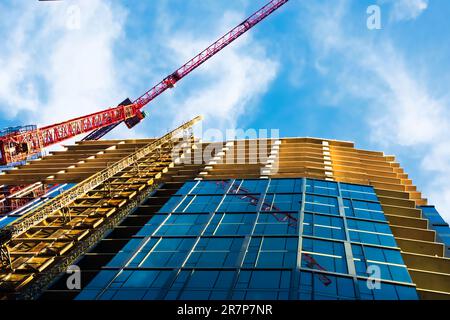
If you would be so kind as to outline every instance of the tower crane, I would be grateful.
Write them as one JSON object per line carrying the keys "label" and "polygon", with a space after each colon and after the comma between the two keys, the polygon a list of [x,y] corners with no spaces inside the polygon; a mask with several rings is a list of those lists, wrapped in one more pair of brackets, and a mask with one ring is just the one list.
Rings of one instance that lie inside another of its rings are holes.
{"label": "tower crane", "polygon": [[7,134],[0,138],[0,165],[5,165],[25,160],[32,156],[37,154],[44,148],[58,143],[84,133],[91,133],[83,140],[98,140],[123,121],[131,129],[144,118],[146,114],[141,109],[169,88],[173,88],[175,84],[224,48],[271,14],[285,4],[289,0],[271,0],[271,1],[220,38],[182,66],[166,77],[135,100],[126,99],[116,107],[111,108],[52,125],[25,131],[18,131]]}

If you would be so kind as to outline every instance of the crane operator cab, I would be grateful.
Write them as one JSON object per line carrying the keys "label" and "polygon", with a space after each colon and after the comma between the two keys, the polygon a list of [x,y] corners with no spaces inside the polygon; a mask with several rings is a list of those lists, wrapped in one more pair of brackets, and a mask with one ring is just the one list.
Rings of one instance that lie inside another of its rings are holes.
{"label": "crane operator cab", "polygon": [[34,125],[25,125],[27,126],[10,127],[4,129],[0,131],[0,165],[6,165],[12,163],[21,161],[26,160],[30,153],[32,148],[29,142],[22,135],[27,133],[27,132],[36,130],[37,127]]}
{"label": "crane operator cab", "polygon": [[15,142],[9,141],[8,142],[0,140],[0,165],[5,165],[12,162],[20,161],[25,160],[28,156],[29,152],[29,148],[28,143],[24,142],[19,143]]}

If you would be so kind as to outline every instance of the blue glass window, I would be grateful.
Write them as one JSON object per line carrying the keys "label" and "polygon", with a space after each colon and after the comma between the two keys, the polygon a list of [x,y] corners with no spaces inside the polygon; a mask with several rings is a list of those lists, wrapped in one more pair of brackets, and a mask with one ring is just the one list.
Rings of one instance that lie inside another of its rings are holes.
{"label": "blue glass window", "polygon": [[298,220],[298,214],[290,213],[260,213],[256,224],[254,233],[260,235],[285,235],[298,234],[298,230],[297,226]]}
{"label": "blue glass window", "polygon": [[267,194],[264,200],[264,202],[261,208],[261,211],[291,211],[295,212],[300,210],[302,197],[301,194]]}
{"label": "blue glass window", "polygon": [[190,195],[186,196],[175,196],[171,197],[167,203],[158,211],[164,213],[176,212],[199,213],[207,213],[215,211],[223,196],[193,196]]}
{"label": "blue glass window", "polygon": [[337,198],[333,197],[330,197],[315,195],[306,194],[305,211],[317,213],[330,214],[335,215],[339,215],[339,211]]}
{"label": "blue glass window", "polygon": [[259,195],[252,195],[248,194],[244,195],[232,195],[228,194],[225,198],[223,202],[218,210],[220,212],[256,212],[257,207],[260,197]]}
{"label": "blue glass window", "polygon": [[257,180],[236,180],[233,185],[233,188],[230,189],[230,193],[245,194],[257,194],[264,193],[267,187],[268,181],[259,179]]}
{"label": "blue glass window", "polygon": [[[290,299],[417,299],[417,294],[406,268],[380,204],[372,187],[309,179],[254,179],[246,180],[192,181],[185,183],[112,259],[82,291],[76,299],[191,299],[235,299],[239,300]],[[380,272],[381,289],[371,290],[364,279],[377,277],[372,268]],[[353,270],[354,263],[357,275],[350,275],[348,270]],[[300,211],[303,197],[305,212]],[[303,213],[301,229],[299,218]],[[153,214],[153,209],[149,209],[148,215]],[[296,261],[302,262],[299,269]],[[341,198],[344,206],[340,209]],[[339,214],[344,210],[345,216]]]}
{"label": "blue glass window", "polygon": [[300,276],[298,298],[302,300],[333,300],[337,299],[348,300],[352,300],[356,299],[356,296],[353,279],[349,277],[341,277],[315,272],[301,271]]}
{"label": "blue glass window", "polygon": [[170,235],[170,236],[193,235],[199,234],[205,225],[208,221],[210,215],[204,214],[171,214],[155,234],[159,236]]}
{"label": "blue glass window", "polygon": [[187,181],[189,182],[185,182],[181,188],[174,194],[176,195],[184,195],[188,194],[195,185],[198,184],[198,181]]}
{"label": "blue glass window", "polygon": [[343,183],[340,184],[341,188],[341,193],[342,197],[347,198],[362,200],[371,201],[378,201],[378,199],[374,191],[373,187],[369,186],[355,185]]}
{"label": "blue glass window", "polygon": [[375,276],[368,272],[368,266],[377,266],[380,271],[380,279],[392,280],[400,282],[411,283],[411,279],[406,267],[403,262],[400,252],[401,251],[382,248],[357,245],[352,245],[352,250],[357,274],[363,276]]}
{"label": "blue glass window", "polygon": [[353,200],[343,199],[344,207],[346,216],[355,217],[363,219],[377,220],[382,221],[386,221],[381,205],[379,203],[375,203]]}
{"label": "blue glass window", "polygon": [[202,180],[204,181],[200,181],[191,191],[190,194],[197,195],[218,195],[223,194],[227,191],[230,186],[231,180],[222,180],[216,181]]}
{"label": "blue glass window", "polygon": [[226,213],[224,214],[220,213],[216,213],[213,218],[209,224],[205,232],[205,235],[214,235],[218,236],[233,235],[240,235],[244,236],[250,234],[256,219],[256,214],[246,213]]}
{"label": "blue glass window", "polygon": [[242,270],[239,275],[236,286],[236,288],[247,289],[288,289],[290,286],[290,271],[272,270],[268,270],[260,271],[256,270],[252,271],[248,270]]}
{"label": "blue glass window", "polygon": [[244,261],[244,267],[277,268],[295,268],[297,258],[298,242],[297,238],[266,237],[262,238],[258,237],[253,237],[250,242]]}
{"label": "blue glass window", "polygon": [[302,267],[312,269],[342,273],[347,273],[347,268],[345,252],[343,243],[339,242],[320,240],[317,239],[303,238],[302,247]]}
{"label": "blue glass window", "polygon": [[[80,300],[88,299],[111,300],[131,300],[152,299],[156,299],[159,293],[171,277],[172,271],[170,270],[138,270],[134,271],[130,270],[120,271],[122,272],[102,270],[86,288],[87,294],[81,294],[76,298]],[[102,290],[94,290],[101,285]]]}
{"label": "blue glass window", "polygon": [[[140,257],[141,261],[146,254],[151,250],[158,241],[158,238],[145,239],[139,238],[131,239],[113,258],[107,265],[109,267],[124,267],[127,265],[131,267],[135,267],[138,266],[138,262],[136,262]],[[134,262],[130,261],[137,252],[137,260],[135,257]]]}
{"label": "blue glass window", "polygon": [[137,236],[149,236],[153,234],[158,228],[161,224],[168,216],[167,214],[156,214],[145,224],[137,234]]}
{"label": "blue glass window", "polygon": [[232,287],[234,278],[236,273],[235,271],[215,270],[183,270],[178,275],[165,298],[168,299],[182,299],[186,300],[209,299],[213,300],[222,299],[220,300],[227,299],[228,291]]}
{"label": "blue glass window", "polygon": [[358,285],[361,299],[366,300],[417,300],[418,296],[415,288],[410,286],[397,285],[386,283],[380,283],[380,288],[369,287],[366,280],[359,280]]}
{"label": "blue glass window", "polygon": [[161,213],[170,213],[186,198],[183,196],[172,196],[160,209],[158,212]]}
{"label": "blue glass window", "polygon": [[176,267],[181,265],[186,258],[195,243],[195,238],[161,238],[157,240],[151,239],[157,243],[152,247],[145,247],[134,257],[129,266],[132,267],[154,268],[171,267]]}
{"label": "blue glass window", "polygon": [[278,271],[270,270],[252,271],[242,270],[239,275],[235,289],[233,293],[232,299],[238,300],[242,299],[253,300],[259,300],[288,299],[289,289],[290,285],[291,271]]}
{"label": "blue glass window", "polygon": [[301,193],[302,191],[302,186],[303,182],[302,179],[272,179],[270,182],[267,193]]}
{"label": "blue glass window", "polygon": [[204,267],[208,268],[215,267],[236,267],[239,263],[238,259],[241,251],[244,238],[223,238],[217,237],[205,238],[206,237],[200,239],[185,265],[187,267]]}
{"label": "blue glass window", "polygon": [[386,223],[381,223],[370,221],[357,220],[348,218],[347,221],[347,225],[349,230],[350,240],[356,242],[379,245],[385,246],[396,247],[395,239],[392,234],[389,225]]}

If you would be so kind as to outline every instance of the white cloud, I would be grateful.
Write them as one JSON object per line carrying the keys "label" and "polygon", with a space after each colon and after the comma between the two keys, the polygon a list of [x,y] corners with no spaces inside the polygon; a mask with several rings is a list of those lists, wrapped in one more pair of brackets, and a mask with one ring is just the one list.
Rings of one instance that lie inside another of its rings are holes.
{"label": "white cloud", "polygon": [[428,8],[428,0],[392,0],[393,5],[391,13],[391,19],[395,21],[410,20],[416,19],[420,15]]}
{"label": "white cloud", "polygon": [[[251,37],[239,39],[239,43],[225,49],[218,57],[214,57],[197,72],[196,77],[204,79],[197,89],[193,89],[189,94],[180,101],[174,102],[173,114],[175,123],[179,123],[182,120],[200,114],[205,116],[206,125],[222,130],[236,127],[238,118],[245,114],[250,114],[251,101],[264,93],[275,76],[277,71],[277,63],[267,57],[261,48],[251,38]],[[187,39],[185,35],[171,38],[170,45],[175,54],[186,59],[196,53],[194,48],[206,47],[207,42],[191,39]]]}
{"label": "white cloud", "polygon": [[80,22],[78,29],[69,28],[74,6],[62,2],[40,3],[16,5],[12,15],[16,23],[7,25],[5,31],[9,36],[0,53],[0,105],[2,117],[14,118],[20,114],[21,118],[17,120],[21,123],[34,123],[42,126],[90,113],[115,105],[124,95],[124,88],[119,77],[118,66],[113,49],[122,34],[126,11],[122,8],[103,1],[77,1]]}
{"label": "white cloud", "polygon": [[49,98],[42,111],[41,117],[46,123],[50,123],[89,113],[115,105],[121,97],[117,93],[124,95],[124,88],[118,76],[118,64],[114,57],[113,46],[120,36],[122,31],[124,17],[117,9],[114,13],[113,7],[101,2],[91,1],[87,2],[80,2],[81,24],[81,29],[65,31],[53,46],[49,56],[49,64],[45,74],[46,81],[50,84],[47,91]]}
{"label": "white cloud", "polygon": [[[173,112],[176,116],[174,120],[177,124],[182,120],[201,114],[205,116],[204,128],[212,127],[223,131],[227,129],[235,129],[239,118],[252,113],[252,103],[264,93],[276,75],[278,68],[278,63],[267,56],[265,48],[254,40],[251,33],[247,33],[237,40],[195,71],[194,75],[199,81],[198,86],[180,101],[176,102]],[[179,61],[186,61],[210,44],[211,40],[203,40],[192,34],[177,33],[172,31],[168,46],[173,52]],[[214,34],[222,35],[243,20],[243,16],[234,12],[225,12],[221,21],[217,23],[218,27]]]}
{"label": "white cloud", "polygon": [[[267,55],[266,48],[253,39],[252,34],[246,34],[227,47],[179,82],[176,87],[166,92],[163,96],[152,102],[146,108],[149,112],[149,118],[133,129],[134,133],[142,136],[149,132],[154,132],[153,128],[155,124],[165,130],[178,125],[182,122],[201,114],[204,116],[203,127],[204,131],[210,128],[218,129],[224,133],[226,129],[234,129],[238,121],[246,115],[251,115],[257,99],[262,96],[276,76],[279,64]],[[174,70],[203,50],[215,40],[243,20],[243,16],[235,12],[229,11],[223,13],[223,19],[211,24],[215,26],[202,35],[179,30],[176,25],[164,24],[164,28],[160,28],[160,37],[167,40],[162,43],[164,65],[172,64],[170,71]],[[121,131],[114,131],[107,137],[114,138],[131,135],[125,129]],[[168,14],[160,10],[163,16]]]}
{"label": "white cloud", "polygon": [[442,215],[450,221],[450,182],[445,178],[450,171],[450,148],[448,140],[450,133],[450,100],[445,97],[437,97],[432,94],[433,79],[425,79],[418,74],[416,65],[410,65],[400,52],[389,40],[373,42],[371,37],[360,37],[342,28],[349,8],[349,1],[341,1],[337,6],[338,10],[316,6],[309,10],[314,13],[310,21],[304,22],[312,26],[310,33],[312,43],[322,64],[327,63],[334,73],[328,72],[326,77],[336,77],[336,89],[332,100],[336,103],[335,99],[355,98],[363,100],[368,106],[368,116],[366,120],[369,124],[372,141],[386,150],[394,151],[406,150],[422,159],[417,167],[423,171],[421,175],[426,176],[425,183],[419,186],[425,197],[429,196],[431,204],[436,204]]}

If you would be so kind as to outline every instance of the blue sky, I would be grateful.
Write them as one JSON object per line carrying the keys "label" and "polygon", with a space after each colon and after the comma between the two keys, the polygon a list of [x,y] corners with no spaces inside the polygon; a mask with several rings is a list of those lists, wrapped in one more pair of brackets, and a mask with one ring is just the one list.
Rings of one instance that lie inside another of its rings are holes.
{"label": "blue sky", "polygon": [[[278,128],[281,136],[311,136],[354,141],[359,148],[385,151],[395,155],[412,179],[445,217],[450,221],[450,183],[446,176],[450,171],[450,94],[448,90],[450,62],[449,20],[450,0],[290,0],[283,8],[178,84],[176,88],[158,98],[147,107],[150,117],[132,131],[120,126],[110,137],[141,137],[158,135],[180,122],[198,114],[206,115],[203,129],[212,128]],[[204,0],[118,1],[74,0],[61,2],[5,1],[0,2],[0,35],[3,40],[0,46],[0,126],[35,123],[45,125],[115,105],[127,97],[134,99],[220,36],[263,5],[268,0]],[[366,27],[367,7],[374,4],[381,8],[381,30],[370,30]]]}

